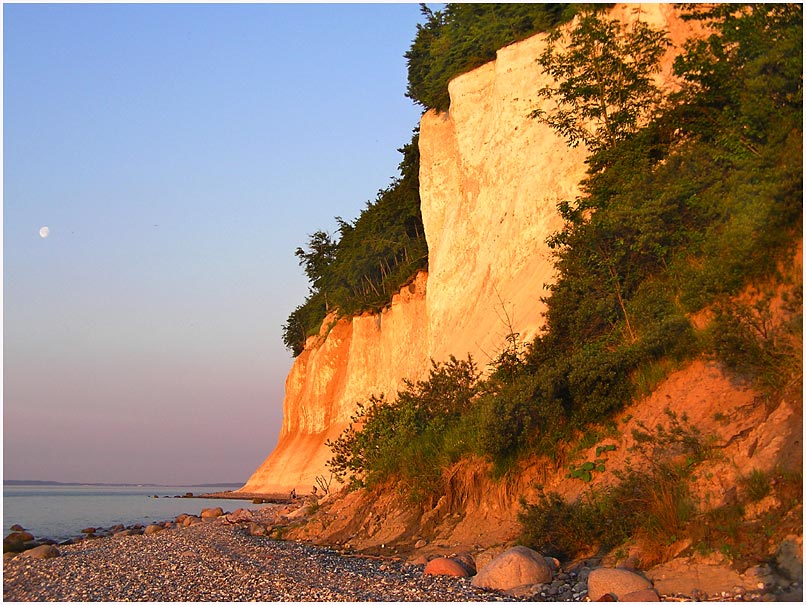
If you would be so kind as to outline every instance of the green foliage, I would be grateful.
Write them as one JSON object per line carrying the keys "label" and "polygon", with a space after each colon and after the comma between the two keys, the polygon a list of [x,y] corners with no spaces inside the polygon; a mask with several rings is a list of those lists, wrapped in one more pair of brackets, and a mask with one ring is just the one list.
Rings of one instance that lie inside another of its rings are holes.
{"label": "green foliage", "polygon": [[[533,453],[554,456],[560,442],[603,422],[663,377],[668,368],[703,351],[716,353],[730,368],[762,378],[771,390],[783,388],[800,361],[790,344],[799,334],[803,303],[796,286],[790,296],[791,316],[784,333],[769,329],[769,307],[735,305],[735,296],[756,280],[773,277],[802,230],[802,9],[799,5],[693,6],[691,15],[710,24],[714,35],[689,45],[674,67],[685,86],[661,103],[648,80],[665,45],[663,37],[640,24],[627,32],[587,11],[580,21],[579,40],[566,57],[551,49],[544,60],[560,79],[556,86],[544,89],[564,111],[577,99],[580,112],[556,119],[593,119],[594,129],[583,133],[569,122],[565,134],[594,150],[580,197],[558,205],[565,225],[548,242],[554,253],[556,280],[548,289],[545,332],[524,347],[513,333],[484,381],[454,365],[434,367],[429,381],[407,385],[391,403],[373,398],[333,447],[333,471],[362,485],[397,477],[414,495],[441,489],[441,471],[464,455],[486,455],[498,473],[511,469],[521,456]],[[554,522],[560,534],[548,539],[553,549],[571,554],[571,541],[616,546],[628,532],[658,533],[664,526],[676,532],[693,513],[684,483],[691,469],[709,454],[709,444],[688,422],[669,413],[669,427],[634,431],[639,448],[675,448],[686,453],[687,463],[678,469],[654,463],[648,476],[625,475],[622,487],[567,505],[548,495],[527,512],[536,537]],[[376,248],[375,219],[340,225],[341,237],[333,254],[332,241],[319,234],[299,256],[317,289],[310,298],[316,312],[292,314],[295,338],[310,331],[309,320],[333,305],[346,312],[383,304],[388,275],[404,275],[414,265],[393,255],[418,244],[418,229],[399,231],[410,206],[398,201],[380,223],[395,225],[398,248]],[[410,53],[410,94],[428,106],[443,108],[446,65],[459,65],[460,40],[499,16],[499,5],[449,5],[445,12],[430,13]],[[687,316],[706,307],[716,312],[715,329],[711,339],[696,333]],[[598,469],[595,459],[570,470],[585,482]],[[610,80],[597,76],[595,59],[607,56]],[[613,85],[620,77],[624,91],[635,90],[635,99],[620,99]],[[612,519],[610,530],[591,525],[593,518]],[[372,273],[381,258],[392,258],[380,273]],[[618,502],[636,503],[621,515]],[[582,75],[600,86],[583,88]],[[399,182],[414,183],[412,169]]]}
{"label": "green foliage", "polygon": [[379,192],[375,201],[368,203],[358,218],[351,223],[337,217],[339,231],[338,238],[320,229],[310,236],[307,248],[300,247],[295,252],[311,283],[311,293],[304,303],[293,312],[284,326],[283,340],[295,357],[301,353],[306,337],[317,332],[327,312],[337,309],[340,313],[350,315],[370,310],[377,311],[389,303],[393,294],[418,271],[427,267],[427,249],[420,212],[418,135],[416,130],[412,141],[401,149],[403,160],[399,167],[401,176],[393,180],[389,187]]}
{"label": "green foliage", "polygon": [[481,417],[478,432],[478,450],[491,458],[499,475],[507,470],[518,456],[527,451],[538,451],[549,454],[563,433],[566,423],[566,419],[561,400],[557,396],[549,376],[536,374],[522,373],[515,378],[499,383],[493,379],[484,384],[484,393],[478,404],[481,410]]}
{"label": "green foliage", "polygon": [[781,311],[786,321],[774,322],[771,307],[772,293],[762,293],[752,304],[736,302],[722,303],[717,306],[715,318],[710,332],[715,354],[729,369],[752,380],[764,392],[780,392],[794,379],[800,375],[802,363],[801,351],[802,335],[802,287],[796,287],[788,291]]}
{"label": "green foliage", "polygon": [[760,501],[770,493],[772,488],[769,478],[765,472],[757,468],[753,468],[749,474],[741,478],[740,482],[744,487],[749,501],[754,502]]}
{"label": "green foliage", "polygon": [[[617,486],[588,490],[575,502],[567,502],[556,493],[539,493],[537,503],[523,503],[519,518],[522,528],[521,541],[543,553],[567,559],[604,554],[639,534],[657,545],[666,545],[685,535],[689,521],[694,517],[696,510],[688,488],[686,471],[668,465],[658,465],[646,472],[630,471]],[[602,463],[587,462],[568,474],[588,483],[594,471],[604,472]]]}
{"label": "green foliage", "polygon": [[522,527],[521,542],[547,555],[569,560],[585,554],[585,550],[591,548],[603,553],[621,544],[628,538],[636,523],[635,512],[620,506],[618,500],[619,494],[609,489],[586,492],[577,502],[567,503],[557,492],[539,493],[537,503],[522,502],[522,509],[518,516]]}
{"label": "green foliage", "polygon": [[409,50],[405,55],[408,65],[408,84],[406,96],[427,109],[432,108],[445,112],[449,106],[448,83],[452,78],[495,59],[497,50],[506,45],[547,29],[574,16],[574,6],[565,4],[534,4],[448,3],[443,11],[433,11],[423,4],[420,9],[426,23],[417,25],[417,34]]}
{"label": "green foliage", "polygon": [[[341,483],[348,479],[351,487],[377,484],[391,477],[399,478],[402,488],[413,495],[438,490],[441,485],[441,471],[457,460],[459,455],[467,452],[466,446],[460,442],[456,429],[470,410],[479,388],[479,373],[471,357],[462,362],[452,357],[444,364],[433,363],[428,379],[416,382],[406,381],[394,400],[388,402],[382,397],[372,397],[367,404],[360,403],[350,425],[335,442],[326,442],[334,454],[327,465]],[[360,430],[355,429],[360,422]]]}
{"label": "green foliage", "polygon": [[575,147],[581,142],[593,153],[612,148],[620,141],[633,134],[656,113],[662,95],[652,76],[660,71],[659,61],[669,44],[666,34],[650,27],[639,18],[627,27],[616,19],[609,19],[592,10],[584,10],[574,28],[566,33],[557,27],[550,33],[546,49],[539,59],[543,72],[551,76],[556,83],[538,90],[539,97],[555,100],[556,106],[550,113],[539,109],[529,114],[554,129],[567,139],[570,146]]}

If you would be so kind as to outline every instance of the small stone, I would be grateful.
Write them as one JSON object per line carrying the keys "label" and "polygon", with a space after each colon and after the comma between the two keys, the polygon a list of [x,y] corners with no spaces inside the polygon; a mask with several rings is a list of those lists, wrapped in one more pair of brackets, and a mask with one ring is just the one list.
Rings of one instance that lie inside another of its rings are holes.
{"label": "small stone", "polygon": [[419,539],[415,544],[415,549],[419,549],[427,545],[427,541],[423,539]]}

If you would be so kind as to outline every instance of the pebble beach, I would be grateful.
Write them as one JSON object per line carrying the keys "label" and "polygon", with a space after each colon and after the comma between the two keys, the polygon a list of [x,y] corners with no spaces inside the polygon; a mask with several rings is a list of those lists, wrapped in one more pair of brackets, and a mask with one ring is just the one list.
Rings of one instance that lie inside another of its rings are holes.
{"label": "pebble beach", "polygon": [[[272,527],[280,526],[305,507],[272,505],[256,510],[239,509],[227,514],[219,507],[203,509],[200,515],[181,514],[174,520],[156,524],[82,529],[83,536],[56,545],[52,540],[35,539],[18,525],[4,540],[3,601],[105,602],[140,601],[234,602],[239,601],[284,602],[375,602],[568,601],[609,600],[601,598],[619,594],[618,600],[663,601],[803,601],[800,582],[757,582],[762,576],[752,575],[753,581],[729,591],[658,592],[648,580],[625,569],[607,569],[585,561],[573,562],[564,570],[558,561],[522,547],[513,547],[497,557],[472,579],[476,563],[462,554],[427,559],[427,564],[412,563],[396,556],[369,556],[270,537]],[[485,583],[495,576],[502,581],[500,561],[510,555],[520,562],[509,559],[506,575],[514,574],[520,580],[507,588],[499,583]],[[533,572],[540,576],[522,584]],[[681,575],[684,581],[691,570]],[[477,582],[485,574],[485,582]]]}
{"label": "pebble beach", "polygon": [[3,595],[5,601],[428,601],[489,601],[518,600],[509,596],[472,587],[468,578],[424,575],[422,567],[401,561],[342,555],[334,550],[249,534],[242,525],[215,520],[147,535],[110,536],[58,547],[60,557],[41,559],[18,556],[4,562]]}

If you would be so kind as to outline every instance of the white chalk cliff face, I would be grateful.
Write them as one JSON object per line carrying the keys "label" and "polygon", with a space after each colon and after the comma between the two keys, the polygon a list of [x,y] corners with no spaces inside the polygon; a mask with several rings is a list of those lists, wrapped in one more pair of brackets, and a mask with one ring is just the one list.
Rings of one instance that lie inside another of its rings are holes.
{"label": "white chalk cliff face", "polygon": [[[423,222],[429,250],[429,275],[421,274],[394,298],[390,307],[377,315],[367,314],[324,324],[319,336],[310,338],[286,380],[283,427],[277,446],[240,491],[252,493],[310,492],[318,475],[329,477],[325,464],[331,453],[324,441],[336,438],[347,425],[358,401],[365,401],[373,393],[394,397],[404,378],[419,379],[427,374],[431,359],[444,362],[450,354],[462,359],[470,354],[482,368],[503,349],[510,328],[527,341],[537,335],[543,324],[545,285],[553,280],[553,268],[546,238],[562,226],[556,203],[575,197],[586,170],[584,148],[569,149],[565,141],[546,126],[527,117],[537,107],[550,108],[547,101],[537,98],[537,91],[549,83],[536,62],[546,45],[542,34],[498,50],[497,59],[450,82],[450,112],[427,112],[420,121],[420,178]],[[668,5],[641,5],[641,18],[656,27],[667,28],[674,43],[681,43],[692,31]],[[611,13],[625,20],[633,18],[636,5],[618,5]],[[664,63],[664,78],[669,82],[672,52]]]}

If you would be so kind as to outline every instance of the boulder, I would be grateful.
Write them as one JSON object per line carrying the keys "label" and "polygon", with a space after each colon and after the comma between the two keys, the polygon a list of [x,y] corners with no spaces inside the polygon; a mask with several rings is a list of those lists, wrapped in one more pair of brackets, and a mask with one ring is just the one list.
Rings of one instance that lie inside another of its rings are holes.
{"label": "boulder", "polygon": [[178,525],[182,525],[183,523],[190,515],[186,514],[179,514],[175,519],[175,523]]}
{"label": "boulder", "polygon": [[24,531],[15,531],[3,539],[3,552],[21,552],[31,547],[30,543],[35,537],[31,534]]}
{"label": "boulder", "polygon": [[43,559],[59,557],[61,552],[53,545],[45,544],[46,545],[41,545],[25,551],[20,556],[28,558]]}
{"label": "boulder", "polygon": [[552,578],[551,568],[542,555],[531,549],[521,546],[516,546],[499,555],[484,567],[480,571],[472,580],[472,585],[481,588],[486,588],[505,591],[528,585],[550,582]]}
{"label": "boulder", "polygon": [[552,572],[554,574],[561,570],[561,566],[560,562],[557,558],[553,557],[544,557]]}
{"label": "boulder", "polygon": [[776,552],[776,563],[778,567],[788,579],[799,583],[803,583],[803,536],[793,534],[786,537],[779,546]]}
{"label": "boulder", "polygon": [[644,577],[626,569],[616,568],[598,568],[591,571],[587,579],[588,595],[591,601],[596,601],[607,594],[615,595],[620,601],[624,595],[647,589],[652,589],[652,583]]}
{"label": "boulder", "polygon": [[635,591],[619,596],[618,600],[621,602],[659,602],[660,598],[657,592],[653,589],[643,589],[641,590]]}
{"label": "boulder", "polygon": [[188,527],[202,522],[202,521],[199,517],[192,515],[187,515],[183,521],[181,525],[184,527]]}
{"label": "boulder", "polygon": [[455,560],[441,557],[429,561],[424,570],[424,575],[444,575],[458,577],[469,577],[469,574],[466,568]]}
{"label": "boulder", "polygon": [[118,531],[113,534],[113,537],[117,538],[128,537],[126,536],[136,535],[136,531],[132,529],[125,529]]}
{"label": "boulder", "polygon": [[240,508],[227,515],[227,521],[234,523],[244,523],[253,521],[253,517],[252,512],[244,508]]}
{"label": "boulder", "polygon": [[477,574],[477,569],[476,564],[472,555],[468,552],[463,552],[451,557],[452,559],[464,567],[467,571],[469,576],[473,576]]}
{"label": "boulder", "polygon": [[145,527],[143,531],[143,535],[151,535],[159,532],[165,529],[162,525],[152,524]]}
{"label": "boulder", "polygon": [[11,531],[18,532],[22,532],[27,530],[18,524],[13,524],[10,528]]}
{"label": "boulder", "polygon": [[265,536],[267,532],[265,527],[262,525],[254,522],[250,522],[248,527],[248,531],[249,535],[254,536]]}
{"label": "boulder", "polygon": [[202,509],[201,514],[201,519],[213,519],[221,516],[225,513],[221,507],[214,507],[212,508],[206,508]]}
{"label": "boulder", "polygon": [[93,534],[98,530],[94,527],[89,527],[81,530],[81,533],[86,534]]}

